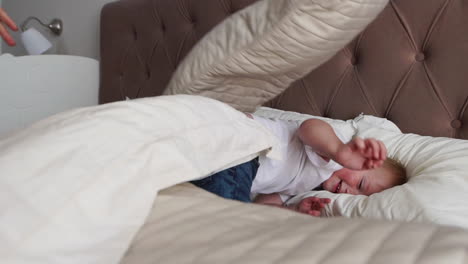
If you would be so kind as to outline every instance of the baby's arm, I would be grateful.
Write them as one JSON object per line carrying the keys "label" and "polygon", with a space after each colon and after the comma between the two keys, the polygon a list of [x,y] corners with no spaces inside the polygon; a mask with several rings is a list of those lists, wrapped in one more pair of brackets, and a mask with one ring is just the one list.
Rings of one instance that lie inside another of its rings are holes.
{"label": "baby's arm", "polygon": [[259,194],[255,197],[254,202],[255,203],[263,204],[268,205],[280,207],[283,207],[283,202],[281,199],[279,194],[277,193],[273,193],[271,194]]}
{"label": "baby's arm", "polygon": [[258,194],[254,201],[256,203],[283,208],[314,216],[321,216],[321,211],[327,204],[331,202],[331,200],[327,198],[307,197],[301,200],[298,204],[289,206],[284,206],[279,194],[275,193],[271,194]]}
{"label": "baby's arm", "polygon": [[380,167],[386,158],[387,153],[385,145],[380,141],[372,138],[362,139],[357,137],[345,144],[337,137],[332,127],[327,122],[317,119],[308,119],[302,123],[298,131],[299,137],[304,144],[308,145],[321,156],[325,159],[331,159],[339,163],[346,168],[357,170],[365,170]]}

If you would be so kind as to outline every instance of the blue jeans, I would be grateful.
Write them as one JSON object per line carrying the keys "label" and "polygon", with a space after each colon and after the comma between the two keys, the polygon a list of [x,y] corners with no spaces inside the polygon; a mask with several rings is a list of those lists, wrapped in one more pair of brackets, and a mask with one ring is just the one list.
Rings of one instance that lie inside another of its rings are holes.
{"label": "blue jeans", "polygon": [[250,196],[250,192],[253,180],[254,180],[259,166],[258,158],[255,159],[219,172],[203,179],[190,182],[201,188],[225,198],[246,202],[251,202]]}

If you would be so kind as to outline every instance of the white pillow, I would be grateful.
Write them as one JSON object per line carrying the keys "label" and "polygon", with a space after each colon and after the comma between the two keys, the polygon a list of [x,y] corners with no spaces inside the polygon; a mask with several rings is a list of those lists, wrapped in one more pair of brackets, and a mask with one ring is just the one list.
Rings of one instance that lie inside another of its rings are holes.
{"label": "white pillow", "polygon": [[385,7],[388,0],[280,0],[262,0],[234,14],[208,33],[192,50],[178,67],[164,94],[197,94],[217,99],[227,103],[239,110],[249,112],[283,92],[292,83],[331,58],[365,28]]}
{"label": "white pillow", "polygon": [[203,177],[215,171],[241,163],[253,158],[261,151],[266,151],[276,144],[276,139],[258,123],[223,103],[203,97],[189,96],[165,96],[109,104],[70,111],[51,117],[0,141],[0,252],[2,263],[107,263],[117,263],[128,247],[133,237],[142,225],[150,210],[158,190],[183,182]]}
{"label": "white pillow", "polygon": [[303,120],[309,118],[319,118],[328,122],[334,127],[348,132],[355,131],[358,136],[366,138],[371,137],[381,139],[387,146],[389,156],[399,161],[406,167],[409,180],[406,184],[369,196],[338,194],[322,191],[312,191],[294,198],[287,202],[290,204],[295,203],[305,197],[314,195],[331,198],[334,202],[325,208],[324,212],[327,217],[337,216],[374,218],[395,220],[429,222],[468,228],[468,175],[468,140],[429,137],[412,134],[402,134],[396,125],[387,119],[366,115],[361,115],[352,120],[344,121],[324,118],[262,107],[257,110],[256,114],[266,117],[271,117],[289,120]]}
{"label": "white pillow", "polygon": [[324,191],[317,192],[313,191],[290,200],[289,203],[294,203],[306,196],[317,196],[331,198],[333,202],[325,208],[325,215],[329,217],[335,216],[360,217],[434,223],[468,228],[468,177],[468,141],[448,138],[423,136],[412,134],[403,134],[379,128],[368,128],[364,130],[358,129],[357,135],[365,138],[372,137],[382,140],[387,145],[389,157],[401,162],[407,169],[408,183],[369,196],[341,194],[335,194]]}
{"label": "white pillow", "polygon": [[339,130],[342,135],[347,139],[350,140],[357,132],[359,130],[363,131],[373,127],[377,127],[385,129],[394,132],[401,133],[401,130],[392,122],[384,118],[381,118],[368,115],[361,114],[357,117],[346,121],[342,120],[328,118],[306,114],[299,113],[290,111],[285,111],[277,109],[266,107],[258,107],[254,113],[256,115],[266,118],[275,118],[284,120],[297,121],[303,121],[311,118],[320,119],[325,121],[331,125],[335,130]]}

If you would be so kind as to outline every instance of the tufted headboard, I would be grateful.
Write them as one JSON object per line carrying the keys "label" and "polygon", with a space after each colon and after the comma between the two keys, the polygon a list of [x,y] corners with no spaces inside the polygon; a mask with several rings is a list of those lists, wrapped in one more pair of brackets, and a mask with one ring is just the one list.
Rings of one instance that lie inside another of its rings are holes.
{"label": "tufted headboard", "polygon": [[[286,92],[267,104],[271,107],[340,119],[353,118],[361,112],[393,120],[405,132],[468,139],[468,0],[393,0],[379,17],[361,34],[331,60],[292,85]],[[251,4],[256,0],[122,0],[105,5],[102,11],[101,24],[101,77],[100,102],[104,103],[132,98],[160,95],[178,64],[200,38],[218,23],[231,14]]]}

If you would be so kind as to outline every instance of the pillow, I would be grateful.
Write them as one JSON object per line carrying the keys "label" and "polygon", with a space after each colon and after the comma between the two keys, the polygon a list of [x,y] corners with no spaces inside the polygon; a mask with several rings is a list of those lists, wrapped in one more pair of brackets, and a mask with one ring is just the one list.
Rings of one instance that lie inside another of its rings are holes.
{"label": "pillow", "polygon": [[[275,146],[276,140],[265,128],[243,114],[220,102],[208,98],[193,96],[165,96],[109,104],[79,109],[59,114],[39,122],[0,141],[0,243],[2,247],[2,263],[28,263],[32,261],[45,263],[117,263],[128,247],[133,237],[142,225],[150,210],[158,190],[183,182],[203,177],[213,172],[242,163]],[[268,152],[274,156],[275,152]]]}
{"label": "pillow", "polygon": [[217,26],[197,44],[178,67],[164,94],[197,94],[217,99],[227,103],[239,110],[249,112],[278,95],[292,83],[331,58],[365,28],[385,7],[389,0],[355,0],[351,1],[335,0],[262,0],[236,13]]}
{"label": "pillow", "polygon": [[308,118],[318,118],[326,121],[332,126],[346,132],[347,137],[351,132],[363,138],[372,137],[382,140],[387,145],[389,157],[401,162],[407,170],[408,183],[387,190],[370,196],[336,194],[325,191],[312,191],[288,200],[288,204],[293,204],[308,196],[318,196],[326,198],[331,198],[333,202],[325,208],[324,213],[326,217],[338,216],[375,218],[384,219],[435,223],[468,228],[468,168],[468,141],[448,138],[438,138],[413,134],[403,134],[394,123],[386,119],[362,114],[351,120],[344,121],[325,118],[262,107],[254,113],[261,116],[291,120],[304,120]]}
{"label": "pillow", "polygon": [[361,114],[357,117],[346,121],[342,120],[328,118],[306,114],[299,113],[290,111],[285,111],[277,109],[266,107],[258,107],[254,113],[256,115],[266,118],[275,118],[284,120],[295,121],[299,121],[301,122],[307,119],[314,118],[323,120],[330,124],[335,130],[339,130],[345,138],[351,140],[352,137],[357,133],[358,129],[364,131],[368,129],[373,127],[377,127],[385,129],[394,132],[401,133],[401,130],[392,122],[384,118],[381,118],[368,115]]}
{"label": "pillow", "polygon": [[382,140],[388,148],[388,156],[402,163],[407,171],[408,183],[369,196],[341,194],[335,194],[324,191],[314,192],[309,192],[291,199],[288,203],[295,203],[306,196],[315,196],[331,198],[333,202],[325,208],[324,212],[327,217],[339,216],[354,217],[360,217],[434,223],[468,228],[468,171],[468,141],[448,138],[423,136],[412,134],[403,134],[379,128],[367,128],[363,130],[358,128],[357,136],[365,137],[372,137]]}

